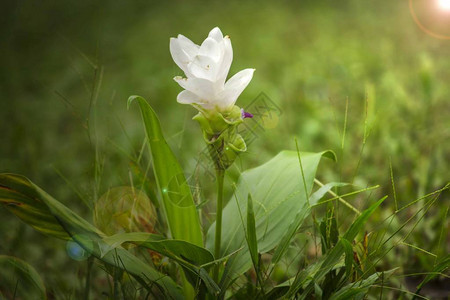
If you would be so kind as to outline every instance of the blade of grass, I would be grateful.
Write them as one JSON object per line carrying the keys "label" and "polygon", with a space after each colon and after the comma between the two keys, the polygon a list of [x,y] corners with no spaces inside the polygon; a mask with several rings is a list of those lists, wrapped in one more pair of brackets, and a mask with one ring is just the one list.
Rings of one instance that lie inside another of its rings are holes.
{"label": "blade of grass", "polygon": [[399,210],[398,209],[397,197],[396,192],[394,181],[393,171],[392,166],[392,162],[390,157],[389,161],[390,171],[390,176],[392,188],[393,194],[395,205],[395,211]]}
{"label": "blade of grass", "polygon": [[[331,191],[329,192],[334,194],[331,195],[335,195],[333,198],[327,199],[323,201],[318,202],[318,203],[313,205],[313,207],[318,206],[322,204],[330,202],[335,200],[341,198],[357,194],[367,191],[375,189],[381,187],[378,185],[376,185],[374,186],[362,189],[356,191],[341,195],[337,195]],[[353,208],[357,210],[354,212],[359,212],[359,216],[361,213],[360,211],[355,208]],[[348,207],[351,208],[352,208],[352,206]]]}
{"label": "blade of grass", "polygon": [[253,201],[251,195],[252,194],[248,194],[247,209],[247,230],[246,234],[247,238],[247,243],[248,245],[251,258],[256,271],[258,272],[259,268],[258,249],[256,233],[255,216],[255,214],[253,208]]}
{"label": "blade of grass", "polygon": [[[338,200],[357,214],[360,215],[361,213],[359,210],[343,199],[342,196],[340,196],[333,192],[332,190],[328,189],[327,192],[328,193],[333,196],[336,197],[320,203],[326,203],[324,202],[335,200],[337,199]],[[325,185],[318,180],[314,178],[314,182],[320,186],[320,187],[324,187]],[[341,187],[347,185],[342,183],[342,184],[335,186]],[[365,191],[369,189],[371,188],[369,188],[364,190],[359,190],[361,191]],[[376,185],[375,188],[380,186]],[[348,194],[344,195],[347,196]]]}

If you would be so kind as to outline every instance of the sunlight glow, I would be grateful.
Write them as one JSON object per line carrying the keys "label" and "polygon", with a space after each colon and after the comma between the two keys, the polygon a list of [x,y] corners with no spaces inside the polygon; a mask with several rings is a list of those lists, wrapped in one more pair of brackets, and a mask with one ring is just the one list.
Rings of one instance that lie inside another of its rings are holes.
{"label": "sunlight glow", "polygon": [[450,0],[438,0],[439,7],[443,10],[445,10],[450,11]]}

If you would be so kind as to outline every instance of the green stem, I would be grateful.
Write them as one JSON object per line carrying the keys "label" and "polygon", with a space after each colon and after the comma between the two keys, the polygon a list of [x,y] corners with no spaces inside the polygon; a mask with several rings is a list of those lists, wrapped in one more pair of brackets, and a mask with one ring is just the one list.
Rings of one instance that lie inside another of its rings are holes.
{"label": "green stem", "polygon": [[89,300],[90,287],[91,275],[91,271],[94,260],[94,259],[92,256],[88,258],[87,263],[87,273],[85,282],[84,299]]}
{"label": "green stem", "polygon": [[118,270],[117,267],[114,271],[114,277],[113,294],[113,299],[115,300],[119,300],[119,290],[120,286]]}
{"label": "green stem", "polygon": [[[214,250],[215,259],[219,259],[220,257],[221,236],[222,230],[222,221],[223,199],[223,186],[225,170],[219,168],[216,170],[217,178],[217,201],[216,216],[215,239],[215,252]],[[213,278],[217,283],[219,279],[219,272],[220,266],[219,264],[214,267],[213,274]]]}

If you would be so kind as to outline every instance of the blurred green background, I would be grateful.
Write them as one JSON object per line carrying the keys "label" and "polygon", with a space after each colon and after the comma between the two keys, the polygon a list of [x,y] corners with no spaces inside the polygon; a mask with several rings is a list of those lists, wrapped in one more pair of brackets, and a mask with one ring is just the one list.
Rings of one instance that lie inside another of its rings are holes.
{"label": "blurred green background", "polygon": [[[391,160],[398,203],[404,205],[427,193],[443,187],[450,180],[450,77],[449,40],[435,39],[421,30],[411,16],[407,1],[344,0],[340,1],[276,1],[271,2],[221,1],[5,1],[1,4],[0,77],[0,171],[24,174],[52,195],[90,220],[90,212],[77,195],[93,202],[110,187],[130,184],[130,158],[137,155],[143,142],[144,133],[137,107],[125,108],[128,96],[135,94],[145,97],[157,112],[169,142],[188,174],[206,172],[197,166],[204,145],[198,126],[191,118],[195,112],[193,108],[176,104],[176,96],[182,90],[171,78],[182,73],[172,60],[169,51],[169,38],[181,33],[200,44],[214,26],[218,26],[231,37],[234,53],[230,76],[244,68],[256,68],[255,77],[236,103],[245,108],[263,91],[280,109],[281,114],[250,146],[230,174],[229,181],[236,178],[239,171],[260,164],[284,149],[295,149],[295,136],[302,151],[334,150],[338,156],[338,164],[324,163],[318,174],[319,180],[353,182],[358,188],[381,184],[375,195],[392,195],[389,164]],[[28,261],[42,273],[47,285],[54,286],[56,295],[70,295],[82,285],[72,278],[85,267],[70,260],[65,253],[65,243],[44,237],[21,223],[4,209],[0,207],[0,253],[17,256]],[[412,2],[417,15],[431,30],[450,35],[450,13],[437,10],[436,1],[417,0]],[[430,239],[434,241],[449,201],[448,192],[441,199],[428,226]],[[203,197],[208,198],[214,191],[212,183],[205,183]],[[427,247],[427,233],[419,239],[420,247]],[[59,268],[68,264],[75,272],[60,272]],[[392,214],[392,197],[386,211]],[[364,206],[364,197],[354,205]]]}

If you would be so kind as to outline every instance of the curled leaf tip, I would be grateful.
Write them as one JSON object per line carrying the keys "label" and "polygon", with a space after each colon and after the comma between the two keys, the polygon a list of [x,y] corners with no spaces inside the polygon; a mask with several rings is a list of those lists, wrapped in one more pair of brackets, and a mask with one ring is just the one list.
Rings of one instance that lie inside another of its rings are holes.
{"label": "curled leaf tip", "polygon": [[330,159],[334,161],[335,162],[337,162],[337,157],[334,151],[330,150],[325,150],[327,151],[324,151],[322,155],[324,155],[322,156]]}
{"label": "curled leaf tip", "polygon": [[131,104],[136,98],[139,98],[144,99],[140,96],[136,95],[133,95],[129,97],[127,101],[127,109],[128,111]]}

